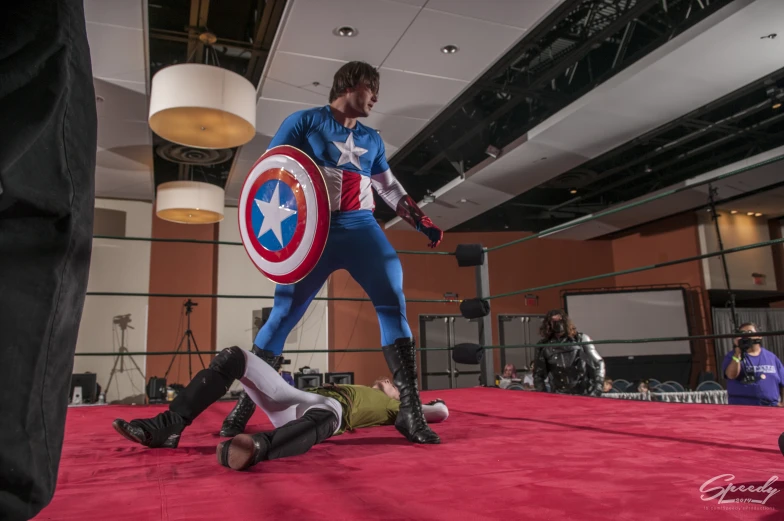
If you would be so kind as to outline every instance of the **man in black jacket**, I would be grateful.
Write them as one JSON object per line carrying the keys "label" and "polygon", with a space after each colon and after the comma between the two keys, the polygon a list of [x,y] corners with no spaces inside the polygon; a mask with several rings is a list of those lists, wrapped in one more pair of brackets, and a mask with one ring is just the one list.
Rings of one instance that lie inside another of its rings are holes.
{"label": "man in black jacket", "polygon": [[540,343],[552,345],[538,348],[534,371],[534,386],[537,391],[546,391],[545,381],[550,377],[550,390],[555,393],[600,396],[602,391],[605,372],[604,362],[593,344],[574,344],[591,341],[587,334],[578,332],[574,324],[562,310],[551,310],[546,316],[540,329],[541,337]]}

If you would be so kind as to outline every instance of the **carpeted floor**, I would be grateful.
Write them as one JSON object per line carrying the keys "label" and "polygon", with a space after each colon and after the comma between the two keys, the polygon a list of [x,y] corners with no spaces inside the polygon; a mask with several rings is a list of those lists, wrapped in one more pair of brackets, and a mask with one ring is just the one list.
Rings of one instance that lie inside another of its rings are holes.
{"label": "carpeted floor", "polygon": [[[58,487],[53,502],[36,520],[196,521],[201,520],[327,520],[331,521],[416,520],[605,520],[784,519],[784,460],[775,443],[784,426],[784,409],[633,402],[479,388],[423,393],[424,400],[443,398],[451,409],[449,420],[435,427],[444,440],[441,446],[415,446],[406,442],[392,427],[373,428],[333,438],[303,456],[261,464],[246,472],[235,472],[217,465],[215,452],[221,420],[234,404],[222,402],[213,406],[186,431],[177,450],[143,448],[122,438],[111,428],[111,420],[153,416],[163,407],[102,406],[70,409]],[[774,476],[782,477],[763,492],[731,491],[724,496],[724,504],[713,498],[721,487],[747,485],[762,487]],[[264,415],[257,411],[247,431],[254,432],[270,427]],[[729,503],[734,499],[759,503]]]}

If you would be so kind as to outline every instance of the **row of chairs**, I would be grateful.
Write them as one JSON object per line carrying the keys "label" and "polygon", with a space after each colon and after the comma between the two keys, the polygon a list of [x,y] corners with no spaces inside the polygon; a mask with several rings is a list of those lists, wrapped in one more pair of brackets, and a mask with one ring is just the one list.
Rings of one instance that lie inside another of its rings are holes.
{"label": "row of chairs", "polygon": [[[648,380],[648,387],[651,392],[687,392],[683,385],[675,381],[669,381],[661,382],[653,378]],[[613,388],[611,392],[637,392],[637,388],[632,388],[634,384],[622,379],[613,380]],[[717,381],[708,380],[700,383],[696,389],[697,392],[702,391],[723,390],[723,387]]]}

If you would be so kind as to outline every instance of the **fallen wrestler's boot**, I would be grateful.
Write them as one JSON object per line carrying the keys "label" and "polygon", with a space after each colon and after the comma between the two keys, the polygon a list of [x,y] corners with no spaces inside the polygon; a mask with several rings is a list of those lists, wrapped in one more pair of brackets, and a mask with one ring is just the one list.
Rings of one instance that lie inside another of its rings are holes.
{"label": "fallen wrestler's boot", "polygon": [[253,435],[241,434],[229,440],[223,441],[217,446],[216,453],[219,464],[234,470],[244,470],[263,461],[295,456],[306,453],[311,448],[331,437],[339,425],[339,419],[333,410],[315,407],[306,411],[302,417],[291,421],[269,432],[258,433]]}
{"label": "fallen wrestler's boot", "polygon": [[[225,419],[220,432],[220,437],[233,437],[243,433],[246,426],[255,411],[256,406],[246,392],[242,391],[239,396],[236,405]],[[275,355],[270,351],[260,349],[254,345],[250,351],[263,360],[274,369],[278,371],[283,361],[283,357]]]}
{"label": "fallen wrestler's boot", "polygon": [[400,408],[395,423],[395,428],[411,442],[421,444],[440,444],[440,439],[436,433],[430,429],[425,419],[418,389],[415,346],[413,338],[400,338],[392,345],[383,346],[384,355],[389,368],[392,373],[394,383],[400,394]]}
{"label": "fallen wrestler's boot", "polygon": [[267,453],[268,445],[267,439],[262,433],[254,435],[241,434],[229,440],[224,441],[219,444],[216,451],[218,462],[223,466],[236,470],[244,470],[262,461]]}
{"label": "fallen wrestler's boot", "polygon": [[181,434],[186,426],[185,420],[176,413],[169,411],[165,411],[150,419],[138,419],[127,422],[121,419],[116,419],[112,424],[115,430],[130,441],[152,448],[177,448]]}

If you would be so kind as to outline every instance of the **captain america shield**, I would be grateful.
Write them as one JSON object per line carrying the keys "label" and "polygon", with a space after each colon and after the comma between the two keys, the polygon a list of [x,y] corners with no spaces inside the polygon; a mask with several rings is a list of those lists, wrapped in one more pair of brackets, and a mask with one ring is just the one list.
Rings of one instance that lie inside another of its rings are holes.
{"label": "captain america shield", "polygon": [[243,246],[255,266],[270,280],[279,284],[293,284],[303,279],[315,266],[323,253],[328,235],[331,211],[326,184],[321,171],[308,155],[293,147],[285,145],[272,148],[263,154],[252,168],[245,181],[240,195],[238,211],[239,228]]}

